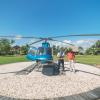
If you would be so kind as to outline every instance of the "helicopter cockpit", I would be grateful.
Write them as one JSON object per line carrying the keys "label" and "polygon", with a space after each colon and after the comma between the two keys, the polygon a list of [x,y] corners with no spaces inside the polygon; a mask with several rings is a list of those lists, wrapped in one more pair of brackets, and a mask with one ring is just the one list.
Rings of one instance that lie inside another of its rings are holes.
{"label": "helicopter cockpit", "polygon": [[38,50],[38,54],[41,55],[52,55],[52,50],[49,46],[48,48],[39,47]]}
{"label": "helicopter cockpit", "polygon": [[37,55],[37,48],[33,47],[31,47],[28,52],[28,53],[33,55]]}
{"label": "helicopter cockpit", "polygon": [[35,47],[33,47],[29,49],[28,53],[34,55],[52,55],[52,49],[50,47],[48,48],[41,47],[37,48]]}

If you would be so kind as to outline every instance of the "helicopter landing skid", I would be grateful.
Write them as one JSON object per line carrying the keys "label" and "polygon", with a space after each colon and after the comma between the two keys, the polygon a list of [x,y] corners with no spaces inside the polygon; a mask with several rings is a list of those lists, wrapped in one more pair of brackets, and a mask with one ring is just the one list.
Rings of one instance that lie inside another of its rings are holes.
{"label": "helicopter landing skid", "polygon": [[16,72],[16,75],[27,75],[33,71],[37,66],[37,63],[35,63],[29,66],[28,67]]}
{"label": "helicopter landing skid", "polygon": [[42,72],[42,69],[46,66],[47,66],[46,69],[49,65],[49,68],[51,66],[52,67],[53,65],[53,75],[57,73],[55,72],[59,73],[57,72],[58,66],[55,62],[46,63],[42,64],[41,61],[39,61],[29,66],[28,67],[16,72],[16,75],[27,75],[33,71],[34,70],[39,71],[37,72]]}

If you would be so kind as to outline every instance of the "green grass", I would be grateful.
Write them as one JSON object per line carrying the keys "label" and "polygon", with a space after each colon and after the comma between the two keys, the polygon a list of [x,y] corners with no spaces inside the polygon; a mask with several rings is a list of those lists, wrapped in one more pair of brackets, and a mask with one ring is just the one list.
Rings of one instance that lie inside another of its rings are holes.
{"label": "green grass", "polygon": [[21,62],[28,61],[26,57],[24,56],[0,56],[0,64],[6,64],[10,63]]}
{"label": "green grass", "polygon": [[[92,65],[100,65],[100,55],[96,56],[92,55],[76,55],[76,62],[81,63]],[[24,56],[0,56],[0,64],[5,64],[18,62],[30,61]],[[58,57],[54,56],[54,60],[57,60],[57,58]],[[67,61],[66,57],[65,56],[65,61]]]}
{"label": "green grass", "polygon": [[97,55],[77,55],[76,58],[76,62],[87,64],[92,65],[100,65],[100,55],[96,56]]}
{"label": "green grass", "polygon": [[[100,65],[100,55],[76,55],[75,59],[76,61],[76,62],[85,64],[94,65]],[[57,58],[58,57],[54,56],[54,59],[57,60]],[[67,58],[65,56],[65,61],[67,61]]]}

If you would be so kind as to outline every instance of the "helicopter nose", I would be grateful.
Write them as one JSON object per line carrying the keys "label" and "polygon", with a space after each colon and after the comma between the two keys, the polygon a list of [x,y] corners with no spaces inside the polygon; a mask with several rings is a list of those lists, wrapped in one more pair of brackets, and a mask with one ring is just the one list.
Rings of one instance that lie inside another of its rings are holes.
{"label": "helicopter nose", "polygon": [[35,56],[34,56],[31,54],[27,54],[26,58],[28,58],[30,60],[34,61],[36,59]]}

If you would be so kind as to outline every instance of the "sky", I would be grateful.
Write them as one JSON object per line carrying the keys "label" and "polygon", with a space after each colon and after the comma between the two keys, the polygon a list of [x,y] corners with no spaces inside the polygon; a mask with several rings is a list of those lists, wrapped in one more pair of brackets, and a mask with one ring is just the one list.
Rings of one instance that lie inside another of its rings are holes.
{"label": "sky", "polygon": [[[61,35],[76,34],[83,34],[100,33],[100,0],[0,0],[0,35],[16,35],[27,36],[44,37],[57,36]],[[68,37],[64,38],[59,38],[58,40],[66,41],[70,43],[73,43],[77,45],[82,45],[82,43],[91,44],[91,42],[98,40],[100,37],[74,37],[66,38]],[[24,44],[24,43],[32,41],[33,40],[16,40],[16,44]],[[86,45],[87,47],[89,46],[87,45]]]}

